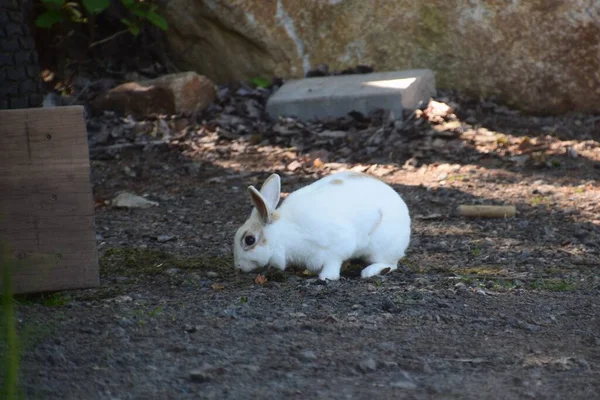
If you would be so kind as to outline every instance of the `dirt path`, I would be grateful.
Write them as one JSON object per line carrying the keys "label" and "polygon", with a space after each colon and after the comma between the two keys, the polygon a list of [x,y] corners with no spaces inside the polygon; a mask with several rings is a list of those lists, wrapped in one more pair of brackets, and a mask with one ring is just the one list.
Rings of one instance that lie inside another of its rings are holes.
{"label": "dirt path", "polygon": [[[537,129],[548,122],[466,107],[466,118],[474,119],[469,130],[461,119],[443,146],[430,131],[453,120],[419,122],[403,131],[396,146],[390,138],[371,152],[344,154],[343,146],[329,138],[298,151],[298,140],[309,140],[304,128],[287,138],[281,133],[263,142],[248,134],[224,138],[205,130],[188,131],[168,150],[165,145],[142,149],[92,151],[94,193],[98,203],[96,223],[103,287],[22,300],[18,313],[24,346],[23,377],[28,398],[59,399],[272,399],[291,398],[346,399],[369,398],[392,399],[516,399],[590,399],[600,393],[600,282],[600,188],[600,146],[595,126],[578,125],[573,117],[553,120],[560,137],[548,138],[547,131]],[[361,280],[351,264],[340,281],[324,284],[300,271],[267,272],[265,285],[255,283],[256,274],[235,274],[231,267],[231,243],[234,231],[251,210],[244,188],[278,170],[283,176],[283,191],[288,192],[340,168],[357,168],[379,176],[394,186],[405,198],[414,221],[413,241],[402,269],[383,277]],[[464,219],[456,214],[458,204],[515,204],[519,212],[515,218],[503,220]],[[160,202],[157,208],[128,210],[114,209],[103,203],[123,189]],[[352,145],[364,150],[377,141],[377,128]],[[577,139],[569,135],[577,125],[590,137]]]}

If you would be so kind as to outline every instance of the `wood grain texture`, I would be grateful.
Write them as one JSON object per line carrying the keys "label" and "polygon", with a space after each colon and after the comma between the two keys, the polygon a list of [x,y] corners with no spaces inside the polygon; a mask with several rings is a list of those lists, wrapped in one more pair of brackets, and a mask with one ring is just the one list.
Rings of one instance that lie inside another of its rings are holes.
{"label": "wood grain texture", "polygon": [[11,271],[13,293],[27,293],[93,287],[99,285],[99,271],[95,235],[93,202],[86,128],[81,105],[55,108],[37,108],[0,111],[0,241],[8,245],[13,256],[24,261],[18,269]]}

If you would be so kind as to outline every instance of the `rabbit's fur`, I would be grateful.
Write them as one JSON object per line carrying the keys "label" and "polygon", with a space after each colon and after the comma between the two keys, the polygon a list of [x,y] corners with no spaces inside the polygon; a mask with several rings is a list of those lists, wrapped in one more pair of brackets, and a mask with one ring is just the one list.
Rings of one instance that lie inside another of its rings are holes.
{"label": "rabbit's fur", "polygon": [[411,221],[408,208],[400,196],[387,184],[369,175],[351,171],[344,171],[327,176],[290,194],[277,209],[280,196],[280,177],[274,173],[263,183],[260,192],[252,185],[247,188],[254,207],[249,218],[236,232],[233,247],[235,268],[247,272],[268,265],[284,270],[290,264],[303,266],[312,271],[319,272],[319,279],[339,280],[342,263],[347,260],[360,258],[370,263],[360,274],[364,278],[380,274],[384,269],[395,270],[398,262],[404,255],[410,241]]}

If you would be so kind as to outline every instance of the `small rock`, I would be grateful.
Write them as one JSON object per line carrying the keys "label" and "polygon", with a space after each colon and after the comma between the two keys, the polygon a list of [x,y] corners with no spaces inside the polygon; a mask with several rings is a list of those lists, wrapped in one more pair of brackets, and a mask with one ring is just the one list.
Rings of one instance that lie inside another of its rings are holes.
{"label": "small rock", "polygon": [[137,176],[136,172],[132,170],[129,166],[125,166],[123,169],[123,172],[128,176],[134,178]]}
{"label": "small rock", "polygon": [[114,336],[120,336],[118,337],[125,336],[127,333],[124,328],[120,327],[116,327],[111,330],[111,331]]}
{"label": "small rock", "polygon": [[141,208],[143,209],[157,206],[160,204],[157,202],[151,201],[139,196],[126,192],[121,192],[111,201],[111,205],[116,208]]}
{"label": "small rock", "polygon": [[408,380],[401,379],[390,384],[391,387],[396,388],[408,390],[413,390],[417,388],[416,384]]}
{"label": "small rock", "polygon": [[358,370],[364,373],[372,372],[377,370],[377,365],[376,361],[372,358],[368,358],[363,360],[358,364]]}
{"label": "small rock", "polygon": [[206,273],[207,277],[212,278],[218,278],[219,276],[220,275],[216,272],[212,271],[209,271]]}
{"label": "small rock", "polygon": [[486,286],[487,289],[490,289],[494,287],[495,286],[495,282],[490,280],[491,281],[487,281],[485,286]]}
{"label": "small rock", "polygon": [[118,322],[118,324],[122,327],[128,327],[134,325],[134,322],[129,319],[122,317]]}
{"label": "small rock", "polygon": [[172,235],[160,235],[155,239],[160,243],[165,243],[176,239],[176,237]]}
{"label": "small rock", "polygon": [[522,323],[520,327],[525,330],[532,333],[539,332],[541,329],[541,327],[537,325],[526,323]]}
{"label": "small rock", "polygon": [[167,275],[174,276],[172,275],[176,275],[182,271],[178,268],[170,268],[165,271]]}
{"label": "small rock", "polygon": [[127,295],[121,295],[123,296],[118,296],[112,299],[115,303],[120,303],[129,302],[133,301],[132,297]]}
{"label": "small rock", "polygon": [[351,307],[352,310],[357,310],[363,307],[359,304],[353,304]]}
{"label": "small rock", "polygon": [[475,288],[475,290],[477,294],[483,295],[487,295],[487,294],[484,290],[479,287]]}
{"label": "small rock", "polygon": [[525,155],[518,155],[510,157],[509,159],[514,162],[519,167],[524,167],[526,163],[529,159],[531,157],[527,154],[523,154]]}
{"label": "small rock", "polygon": [[567,154],[569,158],[576,159],[578,157],[578,153],[573,147],[569,147],[567,151]]}
{"label": "small rock", "polygon": [[211,376],[210,375],[206,369],[195,369],[191,371],[190,370],[189,376],[192,381],[201,383],[210,381],[211,380]]}
{"label": "small rock", "polygon": [[48,359],[48,360],[53,366],[64,365],[67,363],[66,357],[65,357],[63,353],[57,350],[55,350],[55,351],[47,355]]}
{"label": "small rock", "polygon": [[454,287],[457,293],[463,295],[468,293],[468,290],[466,286],[463,282],[458,282],[458,283],[454,285]]}
{"label": "small rock", "polygon": [[262,114],[262,109],[259,102],[257,100],[253,99],[248,99],[250,100],[247,100],[245,105],[246,107],[246,111],[249,117],[253,119],[260,119]]}
{"label": "small rock", "polygon": [[385,298],[382,303],[382,306],[383,310],[388,311],[393,311],[396,307],[396,306],[393,301],[388,298]]}
{"label": "small rock", "polygon": [[136,118],[140,119],[150,114],[174,114],[176,111],[176,102],[174,94],[170,88],[153,86],[145,86],[137,82],[127,82],[97,96],[89,105],[90,109],[94,115],[99,115],[104,111],[113,111],[123,115],[132,115]]}
{"label": "small rock", "polygon": [[313,351],[309,350],[305,350],[305,351],[300,352],[297,357],[300,361],[305,362],[311,362],[317,359],[317,357],[315,353]]}

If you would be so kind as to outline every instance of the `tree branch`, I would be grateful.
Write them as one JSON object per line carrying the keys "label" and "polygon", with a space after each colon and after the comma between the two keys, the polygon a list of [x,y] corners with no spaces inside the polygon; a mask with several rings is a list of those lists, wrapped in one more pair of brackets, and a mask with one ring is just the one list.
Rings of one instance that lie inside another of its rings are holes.
{"label": "tree branch", "polygon": [[92,43],[89,46],[89,48],[93,48],[94,47],[112,40],[130,31],[127,29],[124,30],[120,31],[110,36]]}

